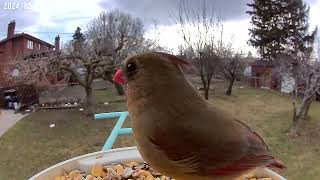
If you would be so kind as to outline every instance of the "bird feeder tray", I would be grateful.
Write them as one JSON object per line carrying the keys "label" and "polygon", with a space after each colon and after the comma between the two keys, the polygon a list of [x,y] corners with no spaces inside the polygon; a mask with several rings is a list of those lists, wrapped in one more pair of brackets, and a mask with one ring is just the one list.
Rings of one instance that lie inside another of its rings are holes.
{"label": "bird feeder tray", "polygon": [[[126,148],[120,148],[108,150],[104,150],[76,157],[59,163],[48,168],[33,176],[28,180],[54,180],[58,176],[64,175],[66,171],[67,172],[71,172],[75,170],[79,170],[90,174],[92,167],[96,165],[101,165],[113,163],[128,163],[133,161],[136,162],[143,162],[142,158],[136,147],[128,147]],[[268,169],[264,169],[263,171],[256,170],[255,174],[258,177],[268,177],[274,180],[287,180],[278,174]]]}

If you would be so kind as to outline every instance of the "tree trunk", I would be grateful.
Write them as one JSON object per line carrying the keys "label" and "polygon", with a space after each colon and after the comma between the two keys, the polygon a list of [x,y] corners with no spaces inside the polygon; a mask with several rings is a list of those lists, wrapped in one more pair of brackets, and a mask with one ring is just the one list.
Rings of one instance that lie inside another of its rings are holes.
{"label": "tree trunk", "polygon": [[292,137],[296,137],[299,136],[299,120],[300,118],[298,114],[297,116],[297,113],[296,102],[291,103],[293,104],[293,117],[292,121],[293,121],[291,132],[292,133],[290,133]]}
{"label": "tree trunk", "polygon": [[207,84],[205,78],[203,74],[200,75],[202,84],[204,89],[207,89]]}
{"label": "tree trunk", "polygon": [[208,85],[205,78],[204,74],[200,73],[201,81],[203,86],[204,94],[205,92],[204,96],[206,100],[208,100],[209,94],[209,90]]}
{"label": "tree trunk", "polygon": [[225,94],[228,96],[230,96],[232,94],[232,90],[235,79],[235,77],[232,77],[229,83],[228,89],[227,90]]}
{"label": "tree trunk", "polygon": [[209,87],[205,88],[205,99],[208,100],[209,98]]}
{"label": "tree trunk", "polygon": [[[295,76],[295,81],[292,97],[293,98],[292,101],[293,113],[292,122],[292,126],[290,134],[292,137],[296,137],[299,136],[299,123],[298,123],[300,118],[299,115],[298,113],[297,115],[297,106],[296,102],[297,102],[298,83],[297,79]],[[300,109],[301,111],[301,106]]]}
{"label": "tree trunk", "polygon": [[298,119],[294,118],[297,120],[294,120],[293,125],[291,131],[291,137],[295,137],[293,138],[300,136],[300,134],[299,129],[300,131],[299,123]]}
{"label": "tree trunk", "polygon": [[300,104],[299,112],[297,112],[296,102],[294,100],[293,105],[293,124],[291,132],[291,135],[294,137],[296,137],[300,135],[300,131],[299,133],[300,127],[302,122],[301,121],[304,117],[305,113],[306,115],[308,111],[312,101],[312,97],[305,97],[302,101],[301,106]]}
{"label": "tree trunk", "polygon": [[210,87],[212,76],[210,73],[207,77],[207,81],[208,82],[204,81],[206,86],[205,87],[205,99],[208,100],[209,100],[209,95]]}
{"label": "tree trunk", "polygon": [[87,87],[85,88],[86,94],[86,101],[87,115],[90,116],[94,114],[94,104],[93,93],[93,89],[91,87]]}
{"label": "tree trunk", "polygon": [[307,103],[303,114],[303,118],[304,120],[308,120],[310,118],[308,116],[310,107],[312,103],[312,99],[310,99]]}

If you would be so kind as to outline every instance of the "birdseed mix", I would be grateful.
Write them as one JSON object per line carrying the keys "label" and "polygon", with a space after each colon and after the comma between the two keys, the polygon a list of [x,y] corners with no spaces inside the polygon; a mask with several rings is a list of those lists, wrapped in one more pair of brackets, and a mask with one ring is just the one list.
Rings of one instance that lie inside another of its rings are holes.
{"label": "birdseed mix", "polygon": [[[65,172],[64,176],[58,176],[53,180],[174,180],[174,179],[162,175],[153,169],[146,163],[131,162],[127,164],[117,163],[112,163],[105,165],[94,165],[91,169],[91,173],[86,173],[79,170],[75,170],[70,172]],[[251,178],[250,180],[273,180],[270,178]]]}

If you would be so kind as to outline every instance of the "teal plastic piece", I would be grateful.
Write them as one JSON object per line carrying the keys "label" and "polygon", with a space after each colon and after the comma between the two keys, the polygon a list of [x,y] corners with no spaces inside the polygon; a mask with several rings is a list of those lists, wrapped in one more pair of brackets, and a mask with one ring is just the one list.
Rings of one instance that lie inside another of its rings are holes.
{"label": "teal plastic piece", "polygon": [[132,128],[121,128],[119,131],[119,135],[125,135],[132,134],[133,133]]}
{"label": "teal plastic piece", "polygon": [[115,112],[105,113],[95,114],[94,116],[96,120],[103,119],[110,119],[119,117],[116,124],[111,132],[111,133],[103,147],[102,150],[105,150],[112,149],[113,146],[119,134],[120,135],[128,135],[133,133],[132,128],[122,128],[122,126],[124,123],[129,114],[126,110],[125,112]]}

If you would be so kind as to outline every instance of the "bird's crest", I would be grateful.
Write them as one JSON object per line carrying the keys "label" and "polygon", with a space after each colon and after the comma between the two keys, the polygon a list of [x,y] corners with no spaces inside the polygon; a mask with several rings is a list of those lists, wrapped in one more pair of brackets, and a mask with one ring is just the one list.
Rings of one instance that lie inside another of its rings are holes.
{"label": "bird's crest", "polygon": [[191,66],[189,62],[181,58],[170,54],[159,52],[157,52],[160,56],[172,63],[178,65],[184,65]]}

